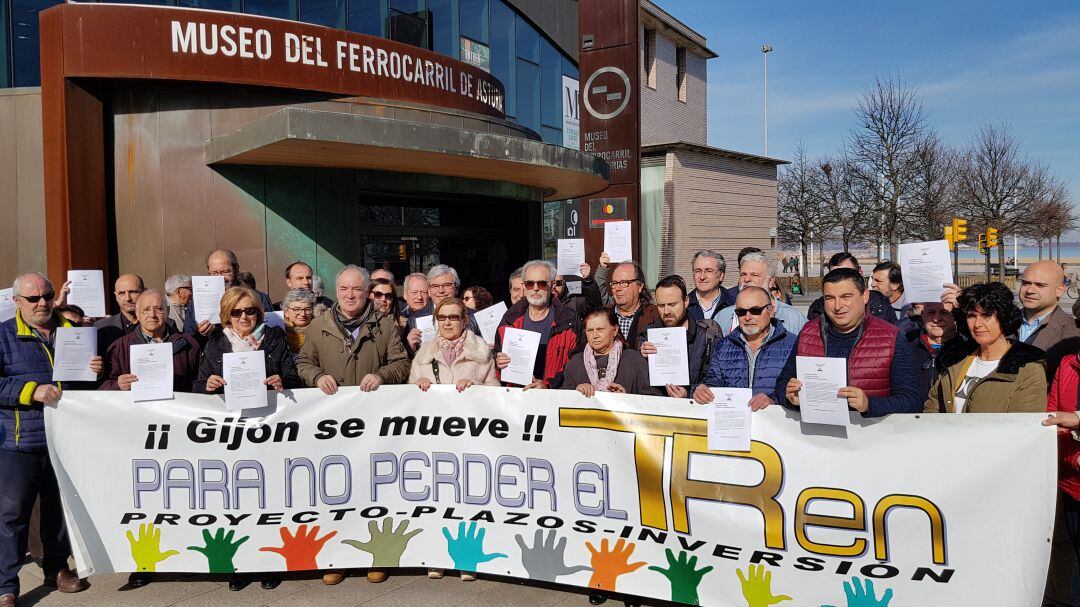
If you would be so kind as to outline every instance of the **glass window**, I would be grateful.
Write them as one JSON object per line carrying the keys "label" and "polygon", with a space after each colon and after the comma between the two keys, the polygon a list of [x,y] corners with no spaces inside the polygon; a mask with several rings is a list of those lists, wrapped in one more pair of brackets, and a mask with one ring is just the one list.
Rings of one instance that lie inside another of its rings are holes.
{"label": "glass window", "polygon": [[425,14],[421,12],[415,13],[407,13],[391,7],[389,11],[388,35],[390,39],[422,48],[430,48],[428,23]]}
{"label": "glass window", "polygon": [[177,5],[183,7],[236,12],[241,12],[241,0],[177,0]]}
{"label": "glass window", "polygon": [[8,2],[0,2],[0,88],[6,88],[11,86],[10,76],[8,67],[10,64],[9,60],[8,27]]}
{"label": "glass window", "polygon": [[289,19],[296,19],[298,13],[297,0],[244,0],[244,12],[249,14],[256,15]]}
{"label": "glass window", "polygon": [[38,15],[40,11],[60,3],[60,0],[12,0],[11,5],[11,26],[13,64],[14,68],[13,79],[14,87],[40,86],[39,27]]}
{"label": "glass window", "polygon": [[458,57],[458,46],[452,0],[428,0],[428,12],[433,38],[433,51],[452,57]]}
{"label": "glass window", "polygon": [[541,87],[542,92],[541,119],[542,124],[553,127],[561,127],[563,114],[562,103],[562,54],[546,39],[542,39],[541,44]]}
{"label": "glass window", "polygon": [[562,146],[563,144],[562,130],[546,126],[543,126],[540,133],[542,140],[546,143]]}
{"label": "glass window", "polygon": [[521,17],[517,15],[516,40],[516,47],[517,57],[528,60],[534,63],[540,63],[540,37],[535,28]]}
{"label": "glass window", "polygon": [[384,36],[383,28],[385,0],[349,0],[347,26],[350,31],[377,36]]}
{"label": "glass window", "polygon": [[460,35],[487,44],[489,43],[488,22],[488,0],[459,0],[460,12]]}
{"label": "glass window", "polygon": [[404,13],[412,15],[418,15],[423,9],[423,0],[389,0],[389,8]]}
{"label": "glass window", "polygon": [[516,116],[516,104],[514,71],[515,63],[515,12],[500,0],[496,0],[491,6],[491,66],[492,74],[503,83],[506,95],[505,112],[506,116]]}
{"label": "glass window", "polygon": [[540,74],[539,66],[518,58],[516,66],[516,77],[517,119],[520,124],[539,133],[540,129]]}
{"label": "glass window", "polygon": [[347,5],[346,0],[303,0],[300,6],[300,21],[341,29],[346,27]]}
{"label": "glass window", "polygon": [[575,79],[579,79],[579,72],[578,68],[570,59],[563,55],[562,61],[563,69],[563,74],[567,76]]}

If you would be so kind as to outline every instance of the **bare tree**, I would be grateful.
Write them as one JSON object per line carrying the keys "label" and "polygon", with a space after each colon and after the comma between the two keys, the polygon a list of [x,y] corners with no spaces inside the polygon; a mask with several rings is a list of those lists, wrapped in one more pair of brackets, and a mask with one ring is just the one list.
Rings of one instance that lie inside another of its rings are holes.
{"label": "bare tree", "polygon": [[906,224],[906,200],[914,195],[918,170],[917,153],[926,131],[924,110],[916,89],[910,88],[897,77],[877,78],[858,100],[856,110],[856,125],[848,143],[848,152],[868,190],[874,183],[876,214],[870,219],[877,231],[877,243],[889,245],[890,258],[895,258]]}
{"label": "bare tree", "polygon": [[1008,125],[986,125],[981,128],[961,162],[958,177],[959,196],[963,203],[967,214],[979,228],[994,227],[1000,231],[998,247],[999,277],[1004,279],[1005,245],[1003,237],[1007,234],[1018,234],[1029,231],[1033,213],[1039,202],[1048,200],[1052,180],[1045,166],[1033,163],[1022,156],[1019,143],[1013,136]]}
{"label": "bare tree", "polygon": [[836,158],[825,158],[820,164],[820,173],[816,175],[820,182],[818,190],[823,199],[821,204],[825,215],[824,219],[833,226],[832,236],[840,240],[844,251],[850,251],[852,245],[863,242],[875,232],[873,224],[867,221],[874,208],[875,190],[866,187],[866,182],[860,176],[856,167],[848,158],[843,156]]}
{"label": "bare tree", "polygon": [[803,278],[807,277],[810,244],[819,241],[822,230],[824,215],[816,176],[817,168],[807,158],[801,143],[796,150],[792,162],[780,172],[778,180],[778,234],[781,242],[799,247],[803,261],[800,265],[800,272]]}
{"label": "bare tree", "polygon": [[956,175],[959,164],[959,157],[956,151],[943,144],[934,132],[929,132],[915,149],[915,164],[914,185],[911,196],[908,201],[908,218],[905,222],[905,236],[917,241],[936,240],[943,238],[943,227],[951,223],[953,216],[957,214]]}

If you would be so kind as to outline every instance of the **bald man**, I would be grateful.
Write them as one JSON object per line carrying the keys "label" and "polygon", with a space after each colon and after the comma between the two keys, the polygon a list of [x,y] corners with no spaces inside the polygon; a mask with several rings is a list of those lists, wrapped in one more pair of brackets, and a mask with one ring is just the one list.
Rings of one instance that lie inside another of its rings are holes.
{"label": "bald man", "polygon": [[145,289],[142,278],[134,274],[125,274],[118,277],[114,284],[114,298],[120,310],[118,314],[101,319],[94,323],[94,327],[98,329],[98,353],[104,356],[110,346],[116,341],[132,332],[138,324],[136,309],[136,301]]}
{"label": "bald man", "polygon": [[1080,331],[1074,318],[1059,306],[1065,290],[1063,269],[1053,261],[1040,261],[1026,267],[1021,277],[1019,295],[1023,313],[1022,323],[1017,336],[1022,341],[1036,346],[1047,352],[1047,367],[1048,379],[1052,379],[1061,360],[1066,354],[1077,351],[1080,346]]}

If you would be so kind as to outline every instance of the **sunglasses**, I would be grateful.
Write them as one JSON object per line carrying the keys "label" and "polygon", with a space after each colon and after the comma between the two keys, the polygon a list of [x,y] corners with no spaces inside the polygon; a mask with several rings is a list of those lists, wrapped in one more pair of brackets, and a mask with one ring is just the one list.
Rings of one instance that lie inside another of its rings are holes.
{"label": "sunglasses", "polygon": [[450,315],[443,314],[435,316],[438,322],[447,322],[445,321],[460,322],[464,318],[460,315]]}
{"label": "sunglasses", "polygon": [[549,282],[541,280],[542,281],[533,281],[523,281],[525,288],[528,289],[547,290],[549,287]]}
{"label": "sunglasses", "polygon": [[374,300],[390,299],[393,297],[392,293],[379,292],[371,291],[371,298]]}
{"label": "sunglasses", "polygon": [[566,281],[562,280],[556,280],[552,282],[552,286],[560,287],[564,285]]}
{"label": "sunglasses", "polygon": [[37,303],[43,299],[50,301],[54,299],[55,293],[51,292],[47,292],[41,295],[24,296],[20,295],[18,296],[29,303],[33,304]]}
{"label": "sunglasses", "polygon": [[749,314],[754,316],[758,316],[765,310],[771,307],[771,304],[768,304],[764,306],[757,306],[749,308],[736,308],[734,312],[735,312],[736,316],[741,318]]}
{"label": "sunglasses", "polygon": [[255,307],[248,307],[250,308],[239,309],[235,309],[231,311],[230,316],[235,319],[245,315],[253,317],[258,317],[259,309]]}

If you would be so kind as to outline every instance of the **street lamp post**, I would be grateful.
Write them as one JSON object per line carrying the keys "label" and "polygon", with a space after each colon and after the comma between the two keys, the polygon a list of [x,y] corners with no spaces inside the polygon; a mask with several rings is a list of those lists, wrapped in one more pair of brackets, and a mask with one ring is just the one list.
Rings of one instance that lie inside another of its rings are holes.
{"label": "street lamp post", "polygon": [[768,44],[764,44],[760,47],[764,58],[764,100],[763,104],[764,108],[764,155],[768,157],[768,113],[767,90],[767,54],[773,51],[773,47]]}

